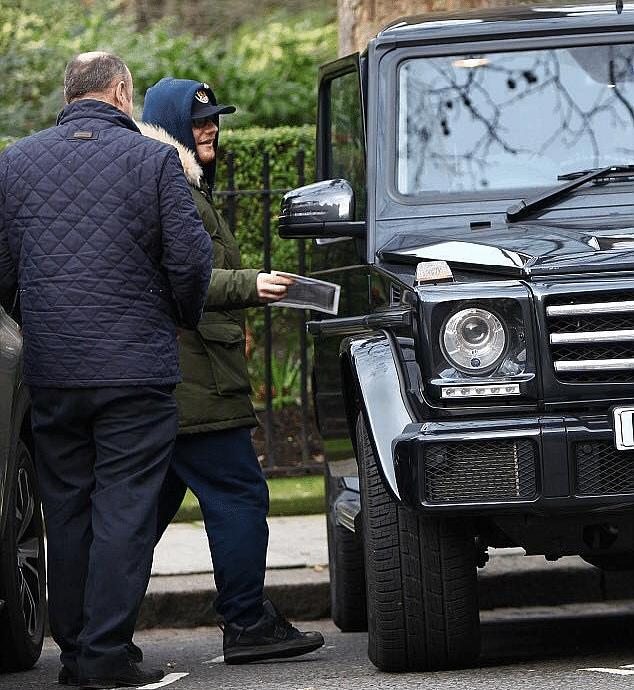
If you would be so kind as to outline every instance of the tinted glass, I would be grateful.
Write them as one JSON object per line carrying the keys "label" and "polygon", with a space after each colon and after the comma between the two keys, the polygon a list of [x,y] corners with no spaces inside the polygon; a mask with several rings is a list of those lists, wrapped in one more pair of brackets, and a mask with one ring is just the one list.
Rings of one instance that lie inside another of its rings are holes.
{"label": "tinted glass", "polygon": [[403,194],[417,196],[441,192],[479,192],[527,187],[557,185],[557,176],[576,171],[617,164],[634,163],[634,45],[621,45],[409,59],[400,64],[398,79],[398,146],[395,187]]}
{"label": "tinted glass", "polygon": [[328,178],[343,178],[350,182],[355,192],[357,220],[364,218],[365,200],[365,168],[364,135],[362,118],[359,79],[357,72],[351,72],[332,80],[330,84],[330,118],[331,124]]}

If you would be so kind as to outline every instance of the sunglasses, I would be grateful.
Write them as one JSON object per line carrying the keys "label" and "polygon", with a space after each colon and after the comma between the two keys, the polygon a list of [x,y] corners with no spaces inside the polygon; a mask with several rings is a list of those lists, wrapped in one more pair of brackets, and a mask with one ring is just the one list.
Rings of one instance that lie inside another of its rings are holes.
{"label": "sunglasses", "polygon": [[192,118],[192,124],[194,128],[202,128],[209,124],[213,124],[217,127],[218,126],[217,117],[215,116],[206,116],[208,117],[196,118]]}

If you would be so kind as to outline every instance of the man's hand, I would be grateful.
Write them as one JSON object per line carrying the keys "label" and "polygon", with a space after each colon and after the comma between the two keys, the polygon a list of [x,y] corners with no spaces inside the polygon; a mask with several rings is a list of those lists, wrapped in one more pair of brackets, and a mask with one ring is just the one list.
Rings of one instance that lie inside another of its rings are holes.
{"label": "man's hand", "polygon": [[265,303],[275,302],[286,297],[288,291],[288,287],[293,284],[293,280],[289,277],[273,273],[259,273],[257,277],[257,293],[260,300]]}

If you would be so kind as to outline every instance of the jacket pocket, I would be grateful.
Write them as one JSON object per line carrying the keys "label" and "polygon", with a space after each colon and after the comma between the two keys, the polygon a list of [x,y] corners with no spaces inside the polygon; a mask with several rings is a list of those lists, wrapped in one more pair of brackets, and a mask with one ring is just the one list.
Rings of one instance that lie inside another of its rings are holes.
{"label": "jacket pocket", "polygon": [[199,324],[198,329],[206,352],[209,358],[211,372],[215,382],[218,394],[224,396],[242,394],[250,395],[251,389],[245,353],[244,333],[238,324],[224,323],[217,323],[213,324]]}

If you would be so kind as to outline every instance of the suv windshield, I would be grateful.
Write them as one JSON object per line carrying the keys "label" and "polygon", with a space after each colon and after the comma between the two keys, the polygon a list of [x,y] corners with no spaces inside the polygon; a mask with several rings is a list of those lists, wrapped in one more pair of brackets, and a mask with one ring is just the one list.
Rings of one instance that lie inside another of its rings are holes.
{"label": "suv windshield", "polygon": [[553,185],[560,174],[634,161],[634,44],[622,44],[555,49],[406,59],[400,63],[398,78],[398,143],[396,185],[400,194],[416,196],[441,192],[486,192]]}

